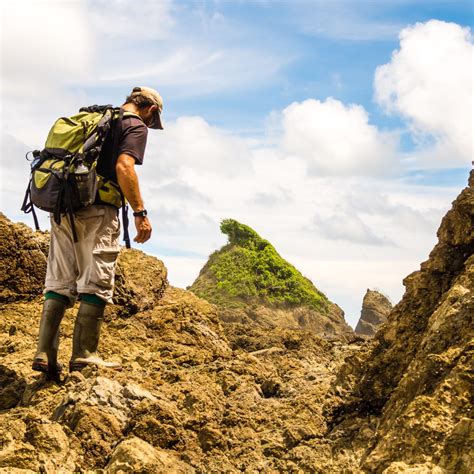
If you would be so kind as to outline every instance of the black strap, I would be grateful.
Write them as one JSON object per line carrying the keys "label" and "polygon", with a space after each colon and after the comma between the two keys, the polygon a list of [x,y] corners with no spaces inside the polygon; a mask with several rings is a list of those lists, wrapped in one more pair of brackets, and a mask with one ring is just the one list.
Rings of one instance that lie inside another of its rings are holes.
{"label": "black strap", "polygon": [[58,225],[60,225],[61,221],[61,215],[63,208],[63,202],[65,195],[65,180],[64,178],[60,178],[60,190],[59,188],[58,198],[55,204],[55,206],[53,212],[52,211],[54,222]]}
{"label": "black strap", "polygon": [[[120,108],[118,117],[115,121],[115,124],[113,130],[113,138],[112,155],[114,158],[113,162],[116,163],[118,158],[119,138],[120,138],[121,126],[124,113],[123,108]],[[122,213],[123,235],[123,239],[125,243],[127,249],[131,247],[129,232],[128,205],[127,206],[125,198],[121,192],[122,202]]]}
{"label": "black strap", "polygon": [[66,207],[66,211],[69,217],[74,243],[78,243],[78,239],[74,221],[74,212],[72,198],[72,191],[71,186],[69,186],[65,185],[65,193]]}
{"label": "black strap", "polygon": [[23,202],[21,209],[24,213],[32,213],[35,225],[35,229],[38,231],[40,230],[39,223],[34,207],[34,206],[31,200],[31,190],[32,178],[31,178],[28,185]]}
{"label": "black strap", "polygon": [[113,130],[113,139],[112,154],[114,158],[115,163],[118,157],[118,148],[120,136],[122,120],[123,118],[124,112],[123,108],[119,108],[119,114],[115,122]]}
{"label": "black strap", "polygon": [[122,196],[122,221],[124,230],[123,231],[124,237],[124,241],[127,249],[131,248],[129,233],[128,205],[126,203],[124,198]]}

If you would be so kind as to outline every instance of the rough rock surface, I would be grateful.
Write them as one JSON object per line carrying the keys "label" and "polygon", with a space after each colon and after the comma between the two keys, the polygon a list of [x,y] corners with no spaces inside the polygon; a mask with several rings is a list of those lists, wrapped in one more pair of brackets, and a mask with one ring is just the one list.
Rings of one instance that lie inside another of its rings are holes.
{"label": "rough rock surface", "polygon": [[167,269],[161,261],[153,257],[151,257],[136,249],[123,249],[120,254],[117,263],[114,294],[113,300],[115,305],[116,312],[123,317],[129,317],[134,314],[153,308],[161,298],[168,285],[167,274]]}
{"label": "rough rock surface", "polygon": [[348,430],[352,432],[351,443],[361,449],[362,468],[368,472],[400,472],[404,464],[418,467],[413,472],[434,472],[469,473],[474,471],[472,446],[473,442],[472,395],[474,391],[474,343],[474,172],[472,170],[469,185],[454,202],[452,208],[444,218],[438,231],[439,241],[419,270],[413,273],[404,280],[406,291],[401,301],[390,314],[387,322],[377,334],[368,349],[349,359],[339,372],[336,391],[344,401],[334,413],[332,437],[346,446]]}
{"label": "rough rock surface", "polygon": [[[106,359],[120,361],[125,368],[121,371],[88,368],[66,377],[59,385],[45,379],[43,375],[31,371],[30,366],[34,351],[42,302],[40,285],[30,301],[16,296],[1,305],[0,332],[0,470],[22,469],[37,472],[69,472],[103,469],[107,472],[195,472],[290,471],[302,466],[309,470],[317,470],[323,453],[329,456],[330,448],[322,438],[326,430],[322,409],[337,366],[342,362],[345,355],[359,350],[359,346],[324,340],[307,331],[296,331],[278,327],[236,331],[235,344],[229,342],[215,307],[190,292],[170,287],[163,292],[166,271],[160,262],[134,250],[122,254],[120,263],[122,274],[129,277],[120,281],[118,303],[108,308],[99,350]],[[61,327],[60,361],[69,360],[75,308],[67,311]],[[6,227],[18,232],[24,227],[6,221]],[[146,266],[148,276],[135,270]],[[16,287],[12,285],[6,288],[15,296]],[[40,278],[45,269],[40,266],[36,270]]]}
{"label": "rough rock surface", "polygon": [[[42,300],[39,287],[37,294],[18,297],[16,283],[4,284],[12,296],[0,303],[0,472],[178,472],[211,472],[420,473],[472,473],[472,400],[473,386],[472,355],[474,200],[472,187],[462,192],[440,227],[440,241],[420,270],[406,279],[407,292],[386,323],[371,341],[348,343],[320,338],[310,331],[226,322],[220,318],[215,306],[189,292],[168,286],[159,299],[151,282],[137,284],[147,308],[135,311],[126,298],[134,298],[137,290],[124,291],[125,301],[109,309],[100,344],[101,355],[123,362],[123,371],[87,368],[56,383],[31,370]],[[68,310],[63,321],[59,359],[66,362],[70,356],[74,311]],[[138,267],[150,258],[136,252],[128,264]]]}
{"label": "rough rock surface", "polygon": [[188,474],[196,472],[192,467],[179,460],[178,457],[164,450],[156,448],[141,439],[136,437],[132,437],[119,443],[112,454],[109,462],[106,467],[106,472],[111,474],[129,472],[138,473],[148,473],[165,472],[171,474]]}
{"label": "rough rock surface", "polygon": [[49,233],[34,232],[24,224],[12,224],[0,211],[0,302],[29,299],[37,295],[42,290],[46,273],[46,263],[49,237]]}
{"label": "rough rock surface", "polygon": [[379,326],[386,322],[388,315],[392,309],[392,305],[386,296],[379,292],[374,290],[367,289],[367,291],[364,297],[362,305],[361,315],[355,330],[355,334],[363,336],[372,336],[376,333]]}

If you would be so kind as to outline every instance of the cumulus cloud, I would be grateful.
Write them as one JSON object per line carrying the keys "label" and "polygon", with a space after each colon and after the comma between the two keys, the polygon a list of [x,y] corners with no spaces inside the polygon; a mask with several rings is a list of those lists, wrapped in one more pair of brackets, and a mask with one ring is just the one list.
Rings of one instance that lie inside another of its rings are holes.
{"label": "cumulus cloud", "polygon": [[282,123],[283,127],[283,146],[286,153],[302,158],[307,163],[309,174],[318,175],[360,175],[385,173],[395,165],[396,139],[395,135],[380,132],[377,128],[369,123],[368,114],[362,106],[354,104],[346,105],[339,101],[329,97],[324,101],[309,99],[300,103],[293,103],[283,111]]}
{"label": "cumulus cloud", "polygon": [[437,151],[425,146],[433,139],[438,147],[439,156],[443,155],[452,164],[469,161],[472,156],[472,66],[473,52],[472,39],[469,29],[456,24],[435,20],[425,23],[420,23],[403,29],[400,34],[400,49],[394,52],[390,62],[377,68],[374,83],[376,100],[386,111],[399,114],[408,120],[415,139],[432,152]]}
{"label": "cumulus cloud", "polygon": [[279,185],[277,188],[268,192],[259,191],[249,200],[249,204],[254,204],[259,206],[270,207],[274,207],[285,203],[294,202],[293,197],[293,193],[289,190]]}
{"label": "cumulus cloud", "polygon": [[70,89],[73,84],[89,78],[93,69],[95,58],[95,37],[88,21],[86,3],[80,0],[71,2],[18,0],[1,3],[1,40],[2,131],[7,133],[35,148],[42,146],[49,127],[58,116],[64,115],[66,110],[77,111],[77,98],[83,96],[83,92]]}
{"label": "cumulus cloud", "polygon": [[187,201],[191,200],[195,202],[204,203],[209,203],[210,199],[207,195],[203,193],[181,180],[174,180],[158,186],[150,186],[150,190],[156,197],[164,199],[169,199],[171,198],[177,201]]}
{"label": "cumulus cloud", "polygon": [[17,99],[28,100],[43,92],[46,87],[53,89],[59,84],[63,85],[87,76],[93,60],[93,35],[88,27],[87,16],[84,2],[40,2],[24,0],[18,0],[14,2],[5,2],[2,6],[2,36],[1,49],[2,79],[4,90],[8,95],[14,94]]}
{"label": "cumulus cloud", "polygon": [[149,164],[152,168],[156,165],[161,166],[165,165],[172,168],[178,167],[193,173],[232,176],[252,173],[251,153],[244,140],[232,136],[206,122],[202,117],[180,117],[174,122],[166,124],[166,132],[158,136],[150,136],[151,142],[155,144],[158,158]]}
{"label": "cumulus cloud", "polygon": [[325,238],[366,245],[390,245],[394,244],[388,239],[379,236],[355,213],[340,211],[326,218],[322,218],[316,214],[313,219],[313,230]]}

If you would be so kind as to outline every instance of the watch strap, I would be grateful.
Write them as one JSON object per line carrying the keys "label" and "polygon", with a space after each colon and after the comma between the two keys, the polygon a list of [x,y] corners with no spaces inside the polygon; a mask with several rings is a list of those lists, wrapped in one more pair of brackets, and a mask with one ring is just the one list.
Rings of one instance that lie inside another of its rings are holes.
{"label": "watch strap", "polygon": [[133,211],[133,216],[136,217],[145,217],[147,216],[147,212],[145,209],[140,211],[134,212]]}

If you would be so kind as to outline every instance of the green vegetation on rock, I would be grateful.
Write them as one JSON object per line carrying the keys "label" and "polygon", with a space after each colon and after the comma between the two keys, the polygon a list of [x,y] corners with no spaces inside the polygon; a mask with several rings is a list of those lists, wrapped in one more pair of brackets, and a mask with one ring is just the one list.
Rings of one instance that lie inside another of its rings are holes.
{"label": "green vegetation on rock", "polygon": [[328,303],[327,298],[315,288],[311,281],[303,276],[297,269],[281,257],[272,245],[267,240],[263,239],[251,228],[232,219],[226,219],[221,222],[221,231],[228,236],[228,244],[212,254],[191,288],[197,295],[217,304],[225,304],[229,306],[238,306],[243,303],[247,304],[252,301],[261,301],[272,304],[281,304],[291,306],[305,305],[320,311],[325,309]]}

